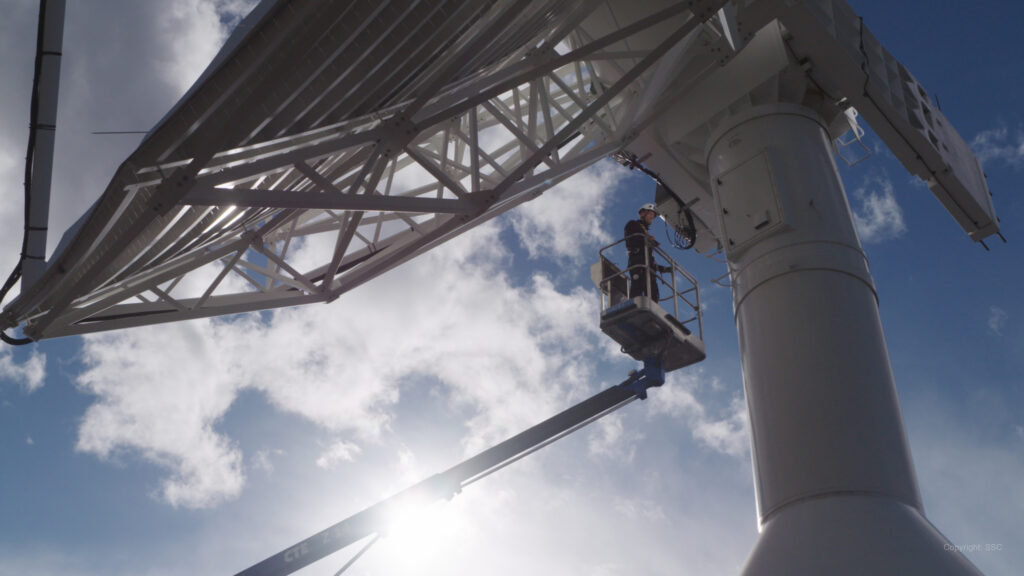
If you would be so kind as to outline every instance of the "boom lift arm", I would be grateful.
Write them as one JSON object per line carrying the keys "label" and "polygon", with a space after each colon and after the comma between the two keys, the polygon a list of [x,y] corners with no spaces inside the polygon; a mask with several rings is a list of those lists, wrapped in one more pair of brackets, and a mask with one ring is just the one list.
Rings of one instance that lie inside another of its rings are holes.
{"label": "boom lift arm", "polygon": [[664,384],[665,370],[661,359],[655,357],[644,360],[644,369],[632,372],[626,380],[591,397],[540,423],[442,472],[424,480],[343,520],[312,536],[236,574],[236,576],[285,576],[364,538],[384,532],[397,511],[411,501],[430,502],[450,498],[472,483],[559,439],[638,398],[645,399],[647,388]]}

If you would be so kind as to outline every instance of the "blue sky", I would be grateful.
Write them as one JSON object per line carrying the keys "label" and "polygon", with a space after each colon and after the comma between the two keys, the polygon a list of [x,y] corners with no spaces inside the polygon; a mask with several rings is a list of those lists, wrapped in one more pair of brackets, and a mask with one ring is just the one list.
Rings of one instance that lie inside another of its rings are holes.
{"label": "blue sky", "polygon": [[[596,330],[597,301],[587,271],[598,247],[612,238],[653,191],[647,178],[604,162],[513,212],[327,305],[251,317],[150,328],[0,350],[0,574],[230,574],[625,377],[635,364]],[[880,309],[927,517],[956,545],[998,544],[1000,549],[967,553],[987,575],[1008,574],[1024,563],[1024,415],[1024,307],[1019,296],[1024,270],[1019,244],[1024,240],[1024,120],[1018,102],[1024,86],[1019,27],[1024,9],[1016,3],[854,1],[850,3],[884,44],[939,100],[944,112],[982,159],[1008,244],[990,238],[990,253],[969,240],[922,183],[915,182],[869,130],[870,159],[841,171],[878,288]],[[372,548],[349,574],[470,573],[667,574],[736,573],[757,536],[740,367],[729,291],[709,281],[725,273],[724,265],[690,253],[675,254],[699,278],[704,299],[708,360],[675,374],[651,397],[474,485],[438,511],[426,531],[399,531]],[[147,130],[170,107],[207,63],[246,1],[69,2],[51,230],[63,230],[94,200],[138,137],[90,135],[97,130]],[[4,0],[0,34],[0,182],[0,270],[12,268],[20,243],[22,175],[36,18],[36,2]],[[316,565],[308,574],[334,574],[351,550]]]}

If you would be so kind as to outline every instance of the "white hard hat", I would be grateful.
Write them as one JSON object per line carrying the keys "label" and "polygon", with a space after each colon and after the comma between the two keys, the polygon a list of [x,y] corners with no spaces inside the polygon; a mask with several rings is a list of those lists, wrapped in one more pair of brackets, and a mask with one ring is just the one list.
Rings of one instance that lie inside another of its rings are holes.
{"label": "white hard hat", "polygon": [[644,204],[639,208],[638,213],[647,210],[651,211],[657,214],[658,212],[655,204],[649,202]]}

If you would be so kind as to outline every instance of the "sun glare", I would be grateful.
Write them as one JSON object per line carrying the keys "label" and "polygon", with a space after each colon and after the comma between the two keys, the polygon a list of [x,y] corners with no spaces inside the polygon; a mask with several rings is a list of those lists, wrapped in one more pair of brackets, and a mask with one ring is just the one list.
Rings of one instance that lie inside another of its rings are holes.
{"label": "sun glare", "polygon": [[424,499],[413,499],[398,507],[393,515],[389,528],[382,536],[377,552],[398,573],[424,574],[445,572],[445,557],[459,546],[459,541],[465,537],[466,522],[459,506],[446,501],[429,502]]}

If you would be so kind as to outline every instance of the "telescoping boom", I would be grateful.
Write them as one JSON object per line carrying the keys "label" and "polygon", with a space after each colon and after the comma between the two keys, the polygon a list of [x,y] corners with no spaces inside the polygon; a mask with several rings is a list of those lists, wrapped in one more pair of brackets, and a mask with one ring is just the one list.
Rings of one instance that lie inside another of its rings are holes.
{"label": "telescoping boom", "polygon": [[404,509],[408,502],[430,502],[450,498],[472,483],[559,439],[638,398],[646,399],[648,387],[663,385],[665,378],[665,370],[661,358],[645,359],[643,370],[632,372],[626,380],[591,397],[514,436],[440,473],[426,479],[341,521],[291,546],[240,572],[235,576],[285,576],[365,538],[385,532],[397,511]]}

